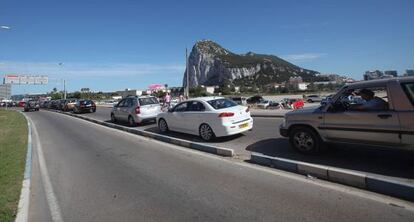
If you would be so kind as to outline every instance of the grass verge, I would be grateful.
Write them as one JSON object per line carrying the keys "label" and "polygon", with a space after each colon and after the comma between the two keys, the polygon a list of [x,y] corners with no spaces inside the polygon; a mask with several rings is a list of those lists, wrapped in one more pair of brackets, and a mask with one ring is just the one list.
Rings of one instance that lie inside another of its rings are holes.
{"label": "grass verge", "polygon": [[0,221],[5,222],[14,221],[15,219],[22,183],[25,164],[25,160],[27,148],[27,123],[23,115],[15,111],[7,110],[0,110]]}

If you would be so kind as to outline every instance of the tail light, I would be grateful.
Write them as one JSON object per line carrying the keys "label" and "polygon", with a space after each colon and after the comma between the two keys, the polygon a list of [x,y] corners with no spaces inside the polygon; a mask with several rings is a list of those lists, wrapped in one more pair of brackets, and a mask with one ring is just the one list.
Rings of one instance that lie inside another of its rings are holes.
{"label": "tail light", "polygon": [[135,114],[140,114],[140,107],[139,106],[135,108]]}
{"label": "tail light", "polygon": [[246,110],[245,110],[247,114],[250,110],[248,106]]}
{"label": "tail light", "polygon": [[218,117],[222,118],[225,117],[230,117],[234,116],[234,113],[232,112],[222,112],[224,113],[220,113]]}

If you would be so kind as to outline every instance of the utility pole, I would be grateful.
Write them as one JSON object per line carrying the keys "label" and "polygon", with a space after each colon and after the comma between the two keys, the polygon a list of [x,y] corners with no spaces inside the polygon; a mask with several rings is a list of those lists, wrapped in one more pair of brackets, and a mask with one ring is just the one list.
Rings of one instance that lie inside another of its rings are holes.
{"label": "utility pole", "polygon": [[62,80],[64,81],[64,98],[65,100],[67,95],[66,92],[66,80]]}
{"label": "utility pole", "polygon": [[189,79],[188,64],[188,56],[187,47],[186,50],[186,93],[185,93],[188,99],[190,97],[189,92],[189,86],[190,88]]}

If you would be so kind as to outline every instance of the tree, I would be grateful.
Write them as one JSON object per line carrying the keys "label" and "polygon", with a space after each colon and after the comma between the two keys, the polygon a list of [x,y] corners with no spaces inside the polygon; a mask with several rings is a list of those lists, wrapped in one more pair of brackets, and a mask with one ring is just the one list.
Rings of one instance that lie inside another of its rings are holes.
{"label": "tree", "polygon": [[81,93],[79,91],[75,91],[77,92],[74,92],[73,97],[77,99],[80,99],[81,97]]}

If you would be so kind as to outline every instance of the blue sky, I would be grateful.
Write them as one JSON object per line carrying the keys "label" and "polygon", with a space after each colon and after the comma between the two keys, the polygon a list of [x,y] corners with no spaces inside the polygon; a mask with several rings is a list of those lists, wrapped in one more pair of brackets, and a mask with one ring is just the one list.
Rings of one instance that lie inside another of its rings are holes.
{"label": "blue sky", "polygon": [[196,41],[202,39],[210,39],[236,53],[245,53],[249,51],[280,56],[300,66],[324,73],[345,74],[360,80],[364,71],[373,69],[396,70],[401,74],[407,69],[414,69],[414,0],[380,0],[350,0],[336,1],[328,0],[276,1],[252,0],[226,1],[156,1],[96,1],[82,0],[60,1],[35,1],[1,0],[0,5],[0,25],[9,26],[11,29],[0,29],[0,76],[8,73],[31,74],[48,74],[51,82],[46,86],[13,86],[13,94],[50,91],[53,87],[62,88],[61,80],[66,78],[70,92],[85,87],[95,90],[109,91],[130,88],[145,88],[152,83],[166,83],[172,86],[180,86],[185,68],[185,47],[191,48]]}

